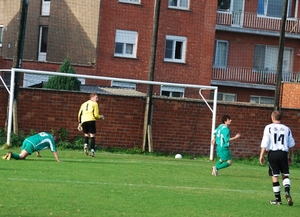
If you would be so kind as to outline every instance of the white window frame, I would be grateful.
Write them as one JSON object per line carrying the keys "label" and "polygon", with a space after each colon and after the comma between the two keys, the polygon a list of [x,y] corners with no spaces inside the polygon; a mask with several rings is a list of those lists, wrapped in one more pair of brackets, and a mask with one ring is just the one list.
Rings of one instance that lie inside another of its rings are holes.
{"label": "white window frame", "polygon": [[51,0],[42,0],[41,13],[42,16],[49,16],[50,14],[50,10]]}
{"label": "white window frame", "polygon": [[3,25],[0,25],[0,47],[2,47],[2,46],[3,41],[2,43],[3,38]]}
{"label": "white window frame", "polygon": [[[231,102],[236,102],[237,100],[237,94],[233,93],[230,93],[218,92],[217,99],[218,101]],[[213,99],[214,93],[212,90],[210,94],[210,99]],[[231,100],[227,100],[230,98],[231,98]]]}
{"label": "white window frame", "polygon": [[[263,71],[266,73],[276,73],[277,69],[277,62],[279,50],[278,46],[255,44],[254,51],[253,71]],[[292,72],[293,68],[294,54],[294,49],[289,47],[284,47],[283,60],[282,70],[285,74],[286,73]],[[264,56],[257,56],[256,57],[257,53],[256,51],[260,48],[264,53],[261,54]],[[264,65],[262,66],[258,66],[262,64]]]}
{"label": "white window frame", "polygon": [[[272,18],[281,19],[282,17],[282,7],[279,7],[278,15],[272,16],[272,14],[268,14],[269,1],[272,2],[274,2],[274,0],[258,0],[258,5],[259,3],[259,1],[263,1],[264,6],[263,9],[264,10],[263,13],[259,12],[261,11],[257,11],[258,16],[264,17],[268,17]],[[287,13],[287,18],[297,18],[297,14],[298,10],[297,11],[298,5],[298,0],[296,0],[296,4],[294,13],[294,17],[291,17],[292,11],[292,0],[288,0]],[[271,7],[270,11],[277,11],[272,8]],[[281,1],[283,1],[282,3],[284,4],[284,0]],[[259,4],[258,6],[258,10],[259,10]]]}
{"label": "white window frame", "polygon": [[168,0],[168,6],[169,8],[173,8],[187,10],[189,9],[190,1],[191,0]]}
{"label": "white window frame", "polygon": [[[176,97],[184,98],[185,88],[183,87],[178,87],[162,85],[160,89],[160,94],[161,96]],[[180,94],[179,95],[179,96],[176,95]],[[164,96],[163,94],[164,91]]]}
{"label": "white window frame", "polygon": [[125,82],[116,81],[112,81],[111,83],[111,87],[122,88],[131,89],[136,90],[136,85],[135,83]]}
{"label": "white window frame", "polygon": [[[183,36],[181,36],[167,35],[166,37],[165,48],[164,61],[171,62],[185,63],[186,54],[187,38]],[[178,43],[182,43],[181,44],[180,58],[178,58],[176,52],[179,47]],[[172,45],[172,48],[168,46]],[[172,44],[169,43],[171,42]]]}
{"label": "white window frame", "polygon": [[[46,61],[47,56],[47,52],[48,36],[48,26],[40,26],[39,40],[38,57],[38,61]],[[43,48],[42,44],[44,43],[42,42],[46,43],[46,51],[42,50]],[[47,28],[47,34],[45,37],[46,32],[45,31],[44,32],[45,28]]]}
{"label": "white window frame", "polygon": [[[266,104],[273,105],[274,103],[275,98],[273,97],[264,96],[250,95],[250,103]],[[265,99],[265,101],[269,100],[273,100],[272,102],[264,103],[261,102]]]}
{"label": "white window frame", "polygon": [[[214,68],[225,68],[227,67],[228,59],[229,42],[224,40],[215,40],[214,58],[214,65],[213,63]],[[224,44],[225,46],[225,50],[223,51],[219,49],[222,49],[221,44]]]}
{"label": "white window frame", "polygon": [[118,2],[126,3],[135,4],[140,4],[140,1],[142,0],[118,0]]}
{"label": "white window frame", "polygon": [[[136,58],[137,50],[138,32],[136,31],[123,30],[117,29],[116,32],[115,45],[114,56],[119,57],[132,58]],[[128,50],[131,50],[131,53],[128,53]],[[118,49],[123,48],[120,50]],[[121,45],[122,47],[119,46]]]}

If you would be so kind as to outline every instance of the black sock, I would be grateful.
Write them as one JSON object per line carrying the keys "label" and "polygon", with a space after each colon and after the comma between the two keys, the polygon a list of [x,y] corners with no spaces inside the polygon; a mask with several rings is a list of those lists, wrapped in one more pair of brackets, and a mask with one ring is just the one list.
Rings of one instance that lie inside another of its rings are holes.
{"label": "black sock", "polygon": [[94,149],[95,151],[95,137],[91,137],[91,149]]}
{"label": "black sock", "polygon": [[84,140],[85,144],[88,144],[89,142],[89,137],[85,137]]}
{"label": "black sock", "polygon": [[274,182],[273,185],[273,190],[275,197],[277,201],[281,201],[280,189],[280,185],[279,182]]}

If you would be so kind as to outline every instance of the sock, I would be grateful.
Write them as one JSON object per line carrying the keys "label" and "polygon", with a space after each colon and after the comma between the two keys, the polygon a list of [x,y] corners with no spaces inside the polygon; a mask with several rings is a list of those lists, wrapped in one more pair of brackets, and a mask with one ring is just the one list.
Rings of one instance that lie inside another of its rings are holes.
{"label": "sock", "polygon": [[12,156],[10,156],[14,159],[19,160],[20,158],[19,154],[12,153]]}
{"label": "sock", "polygon": [[89,137],[85,137],[84,139],[84,143],[87,144],[88,144],[89,140]]}
{"label": "sock", "polygon": [[91,149],[91,152],[94,153],[94,149]]}
{"label": "sock", "polygon": [[220,167],[222,163],[221,159],[220,161],[219,159],[216,163],[216,169],[218,170]]}
{"label": "sock", "polygon": [[227,161],[225,162],[218,161],[216,164],[216,169],[218,170],[226,168],[230,166],[230,165]]}
{"label": "sock", "polygon": [[273,185],[273,190],[275,197],[275,198],[277,201],[281,201],[280,189],[280,185],[279,182],[274,182]]}
{"label": "sock", "polygon": [[95,147],[95,137],[91,137],[91,149],[93,149],[94,151]]}
{"label": "sock", "polygon": [[283,185],[285,189],[285,192],[290,193],[290,183],[291,185],[289,177],[284,177],[283,181]]}

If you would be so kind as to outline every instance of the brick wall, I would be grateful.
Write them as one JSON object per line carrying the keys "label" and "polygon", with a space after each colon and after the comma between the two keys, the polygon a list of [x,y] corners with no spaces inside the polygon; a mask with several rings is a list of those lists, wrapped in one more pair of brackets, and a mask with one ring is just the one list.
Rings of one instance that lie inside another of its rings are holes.
{"label": "brick wall", "polygon": [[[212,114],[203,101],[195,100],[179,100],[175,101],[164,98],[154,98],[153,121],[152,127],[154,151],[174,153],[186,153],[205,156],[209,156]],[[36,131],[44,131],[57,130],[61,127],[65,128],[69,133],[69,141],[78,135],[82,135],[77,129],[77,114],[80,104],[88,99],[88,94],[84,93],[59,91],[24,89],[21,88],[19,93],[18,108],[18,119],[19,129],[27,133],[32,129]],[[105,121],[97,121],[97,131],[96,144],[102,147],[142,148],[145,99],[141,97],[130,97],[107,95],[99,95],[99,103],[101,114],[105,115]],[[239,157],[258,156],[260,149],[260,143],[265,125],[270,123],[270,115],[273,107],[256,106],[245,103],[227,104],[218,103],[216,126],[220,124],[220,119],[223,114],[228,114],[232,116],[232,123],[231,127],[232,135],[239,133],[242,135],[240,139],[232,143],[232,151],[234,157]],[[283,109],[284,114],[283,123],[287,124],[292,130],[296,142],[300,140],[300,135],[296,133],[300,130],[299,119],[299,109]],[[4,127],[8,99],[8,95],[4,87],[0,87],[0,128]]]}
{"label": "brick wall", "polygon": [[282,92],[281,103],[283,107],[290,108],[300,109],[300,87],[299,83],[283,83],[282,86]]}

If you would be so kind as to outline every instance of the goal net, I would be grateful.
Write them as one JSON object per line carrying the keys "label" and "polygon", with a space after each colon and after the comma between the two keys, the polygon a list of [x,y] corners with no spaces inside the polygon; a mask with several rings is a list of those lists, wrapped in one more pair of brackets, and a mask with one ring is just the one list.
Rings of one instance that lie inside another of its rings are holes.
{"label": "goal net", "polygon": [[[168,97],[168,100],[173,100],[184,99],[188,96],[193,97],[198,100],[201,99],[204,101],[210,112],[205,114],[211,114],[212,121],[211,122],[211,135],[210,142],[212,139],[215,128],[216,116],[218,87],[191,84],[175,83],[141,80],[129,79],[110,77],[86,75],[82,74],[77,74],[57,72],[12,68],[11,71],[10,84],[10,88],[9,92],[10,96],[9,101],[9,107],[7,135],[7,144],[10,144],[11,131],[12,127],[12,119],[15,88],[14,80],[17,74],[20,78],[20,87],[35,87],[40,83],[47,82],[49,78],[53,76],[74,77],[80,80],[81,84],[84,84],[98,81],[97,87],[102,87],[103,90],[108,91],[112,91],[114,86],[116,90],[122,90],[123,95],[128,90],[132,90],[138,93],[146,93],[147,87],[152,84],[153,88],[153,96],[158,95],[165,97]],[[213,157],[214,145],[210,143],[210,158],[212,161]],[[81,91],[91,92],[86,88],[91,85],[81,85]],[[211,100],[207,101],[208,96]]]}

